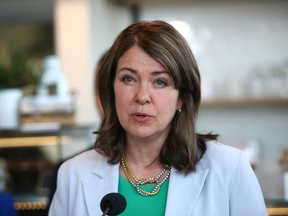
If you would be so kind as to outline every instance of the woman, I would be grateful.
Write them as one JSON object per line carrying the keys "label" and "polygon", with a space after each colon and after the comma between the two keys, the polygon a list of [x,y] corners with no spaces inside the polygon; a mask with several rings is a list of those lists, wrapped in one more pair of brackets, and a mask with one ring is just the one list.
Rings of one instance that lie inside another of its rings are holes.
{"label": "woman", "polygon": [[267,215],[262,193],[256,177],[241,151],[216,142],[217,136],[211,134],[201,135],[196,133],[195,124],[201,96],[200,76],[196,62],[188,45],[181,35],[170,25],[162,21],[155,21],[147,22],[143,21],[131,25],[122,31],[106,55],[97,73],[97,89],[104,112],[94,149],[79,155],[63,164],[59,170],[58,185],[50,210],[50,215],[64,216],[101,215],[100,204],[102,198],[106,193],[117,192],[123,195],[127,201],[127,207],[121,215],[185,215],[206,216],[217,215],[221,216],[230,215],[248,216],[253,215]]}

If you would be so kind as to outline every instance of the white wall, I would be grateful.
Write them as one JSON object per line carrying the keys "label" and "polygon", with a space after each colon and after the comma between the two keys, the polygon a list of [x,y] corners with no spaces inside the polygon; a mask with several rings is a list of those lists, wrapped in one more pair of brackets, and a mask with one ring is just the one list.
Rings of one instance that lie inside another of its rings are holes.
{"label": "white wall", "polygon": [[[287,41],[288,31],[288,15],[287,11],[288,5],[287,1],[246,1],[242,2],[238,1],[210,1],[176,4],[178,3],[156,4],[144,4],[141,11],[142,19],[164,19],[168,21],[175,20],[181,20],[186,22],[190,25],[192,32],[190,39],[192,49],[197,58],[205,84],[209,80],[209,96],[218,97],[226,96],[229,97],[241,97],[245,96],[252,91],[249,87],[251,83],[251,75],[257,71],[261,72],[257,78],[263,78],[262,74],[274,75],[271,71],[276,67],[282,67],[288,70],[288,45]],[[286,84],[286,98],[288,94],[288,88]],[[270,91],[265,94],[275,94]],[[287,76],[286,80],[288,84]]]}
{"label": "white wall", "polygon": [[[202,74],[204,99],[224,98],[229,99],[272,97],[281,97],[288,98],[288,15],[287,11],[288,3],[284,1],[212,1],[198,2],[191,3],[143,4],[141,11],[141,19],[150,19],[181,20],[187,22],[191,28],[190,40],[192,49],[197,59]],[[288,146],[288,109],[287,105],[274,106],[265,104],[242,106],[216,106],[200,108],[198,129],[203,132],[212,131],[221,134],[220,140],[228,144],[253,140],[260,144],[260,161],[255,171],[263,188],[264,196],[270,199],[274,198],[278,199],[283,198],[283,172],[278,162],[284,148]],[[276,71],[282,71],[284,76],[275,81]],[[258,86],[252,86],[257,80]]]}

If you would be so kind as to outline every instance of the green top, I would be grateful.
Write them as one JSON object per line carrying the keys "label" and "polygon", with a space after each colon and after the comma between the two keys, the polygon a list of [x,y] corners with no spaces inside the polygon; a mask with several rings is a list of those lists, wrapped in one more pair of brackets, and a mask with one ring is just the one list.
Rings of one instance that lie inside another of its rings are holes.
{"label": "green top", "polygon": [[[124,216],[135,216],[133,215],[142,216],[164,216],[165,214],[165,210],[168,190],[169,180],[166,180],[161,186],[159,193],[153,196],[144,196],[138,193],[136,189],[132,186],[130,182],[121,176],[119,178],[119,185],[118,192],[124,196],[126,198],[127,204],[126,208],[122,214],[119,215]],[[147,191],[152,191],[155,186],[156,185],[144,185],[140,186]]]}

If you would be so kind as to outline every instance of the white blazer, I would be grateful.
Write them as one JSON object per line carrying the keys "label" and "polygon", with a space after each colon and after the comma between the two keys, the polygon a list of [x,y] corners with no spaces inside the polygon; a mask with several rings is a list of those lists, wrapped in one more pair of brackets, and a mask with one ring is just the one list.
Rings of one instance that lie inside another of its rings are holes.
{"label": "white blazer", "polygon": [[[207,150],[203,157],[198,164],[196,172],[192,172],[187,175],[177,172],[172,166],[169,182],[168,194],[165,213],[165,216],[263,216],[267,214],[262,192],[256,177],[248,161],[240,150],[210,140],[207,144]],[[57,188],[53,198],[49,212],[49,216],[98,216],[103,215],[99,205],[102,197],[108,193],[117,192],[118,188],[119,172],[119,163],[114,165],[107,163],[107,158],[101,155],[94,150],[89,150],[65,162],[60,168],[58,173]]]}

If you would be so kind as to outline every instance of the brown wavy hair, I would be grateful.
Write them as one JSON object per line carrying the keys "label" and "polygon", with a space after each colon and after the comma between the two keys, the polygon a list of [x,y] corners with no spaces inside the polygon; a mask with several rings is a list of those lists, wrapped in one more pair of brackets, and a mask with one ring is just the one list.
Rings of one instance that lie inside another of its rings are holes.
{"label": "brown wavy hair", "polygon": [[174,80],[175,86],[179,91],[179,96],[182,100],[183,104],[181,113],[176,113],[172,121],[170,132],[163,147],[159,156],[161,163],[174,166],[177,170],[187,172],[195,170],[197,163],[206,151],[206,140],[216,139],[218,135],[208,134],[197,134],[195,127],[198,110],[201,98],[201,87],[199,70],[196,61],[188,44],[181,34],[172,25],[160,20],[153,21],[141,21],[130,25],[121,32],[111,47],[107,52],[104,59],[97,72],[96,85],[96,91],[98,92],[104,113],[99,129],[96,131],[97,137],[95,144],[96,151],[107,156],[110,163],[114,164],[118,162],[125,148],[125,132],[120,124],[116,113],[115,100],[113,85],[115,77],[118,60],[128,49],[135,45],[139,46],[152,57],[162,63]]}

